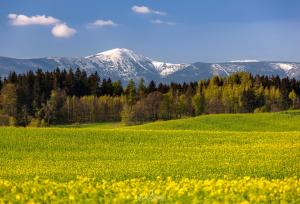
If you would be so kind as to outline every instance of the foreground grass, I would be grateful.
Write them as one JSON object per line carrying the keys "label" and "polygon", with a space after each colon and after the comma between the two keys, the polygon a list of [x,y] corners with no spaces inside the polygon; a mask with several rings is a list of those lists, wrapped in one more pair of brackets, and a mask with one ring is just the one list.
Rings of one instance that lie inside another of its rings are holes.
{"label": "foreground grass", "polygon": [[224,203],[276,203],[300,203],[299,192],[300,180],[296,178],[292,178],[281,180],[254,179],[249,177],[234,179],[236,180],[220,179],[201,180],[184,178],[175,182],[171,177],[166,179],[157,178],[156,180],[136,179],[121,181],[107,181],[103,180],[99,182],[92,179],[84,178],[76,178],[78,180],[61,183],[48,180],[41,180],[37,178],[22,183],[0,180],[0,203],[14,202],[18,203],[109,203],[199,203],[211,203],[215,202]]}

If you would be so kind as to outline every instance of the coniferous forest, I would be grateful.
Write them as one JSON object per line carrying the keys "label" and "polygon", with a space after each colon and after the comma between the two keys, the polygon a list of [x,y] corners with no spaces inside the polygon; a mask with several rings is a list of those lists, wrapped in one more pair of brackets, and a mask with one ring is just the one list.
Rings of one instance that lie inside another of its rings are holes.
{"label": "coniferous forest", "polygon": [[198,82],[184,83],[157,84],[153,81],[147,83],[142,79],[137,84],[131,79],[126,86],[122,86],[121,82],[103,78],[96,73],[88,75],[85,71],[79,69],[61,70],[57,69],[51,72],[45,72],[41,70],[27,72],[26,74],[17,74],[13,72],[8,76],[0,80],[1,93],[0,98],[0,125],[25,126],[45,126],[59,124],[88,123],[111,121],[122,121],[128,124],[139,124],[151,121],[176,119],[204,114],[223,113],[237,113],[272,112],[300,108],[300,81],[294,79],[254,75],[244,72],[236,73],[230,76],[222,78],[217,76],[207,80],[202,80]]}

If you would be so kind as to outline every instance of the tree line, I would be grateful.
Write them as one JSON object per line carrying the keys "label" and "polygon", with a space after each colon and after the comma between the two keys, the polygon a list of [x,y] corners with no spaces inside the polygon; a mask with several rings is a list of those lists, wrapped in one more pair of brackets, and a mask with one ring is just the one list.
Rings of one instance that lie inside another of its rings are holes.
{"label": "tree line", "polygon": [[11,73],[5,78],[0,80],[0,125],[29,126],[43,126],[59,124],[86,123],[113,121],[122,121],[128,124],[139,124],[151,121],[176,119],[204,114],[221,113],[237,113],[270,112],[300,108],[300,81],[295,79],[254,75],[244,72],[236,73],[226,77],[215,76],[209,79],[197,82],[185,83],[156,84],[153,80],[147,85],[142,78],[137,84],[131,79],[126,86],[122,86],[121,81],[113,81],[109,79],[101,79],[97,72],[88,75],[84,70],[63,70],[57,69],[53,71],[36,70],[36,72],[30,71],[24,74]]}

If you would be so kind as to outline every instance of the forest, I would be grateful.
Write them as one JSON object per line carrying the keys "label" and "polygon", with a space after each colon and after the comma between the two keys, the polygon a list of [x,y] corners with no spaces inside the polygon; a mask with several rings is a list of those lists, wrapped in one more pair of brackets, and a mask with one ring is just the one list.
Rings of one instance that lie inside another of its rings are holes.
{"label": "forest", "polygon": [[18,74],[11,72],[8,77],[0,78],[0,125],[11,126],[28,126],[39,127],[51,125],[122,121],[128,125],[140,124],[152,121],[176,119],[197,116],[203,114],[232,113],[275,112],[284,110],[300,108],[300,81],[295,79],[263,76],[258,75],[254,76],[249,73],[243,72],[235,73],[227,77],[215,76],[209,79],[197,82],[183,83],[157,84],[153,81],[146,83],[142,78],[137,84],[131,79],[125,87],[121,82],[103,78],[97,73],[89,74],[79,68],[77,69],[47,71],[37,70],[36,72],[30,71],[24,74]]}

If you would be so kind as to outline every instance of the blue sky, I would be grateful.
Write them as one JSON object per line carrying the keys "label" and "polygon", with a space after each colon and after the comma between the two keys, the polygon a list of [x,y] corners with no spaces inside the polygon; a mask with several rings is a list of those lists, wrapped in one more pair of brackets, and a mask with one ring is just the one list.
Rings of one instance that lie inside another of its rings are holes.
{"label": "blue sky", "polygon": [[72,57],[85,56],[113,48],[124,47],[154,59],[175,62],[220,62],[241,59],[300,61],[300,0],[161,0],[0,0],[0,56],[5,56],[21,58],[28,58],[48,56],[63,56]]}

